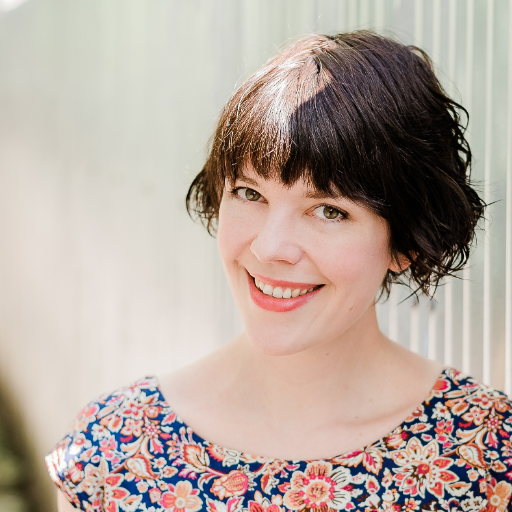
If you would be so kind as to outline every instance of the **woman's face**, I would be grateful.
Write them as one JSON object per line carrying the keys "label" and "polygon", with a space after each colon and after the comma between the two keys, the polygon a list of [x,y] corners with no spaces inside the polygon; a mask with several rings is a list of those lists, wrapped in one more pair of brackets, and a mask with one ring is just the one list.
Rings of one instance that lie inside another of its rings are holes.
{"label": "woman's face", "polygon": [[262,179],[249,167],[233,186],[227,185],[220,204],[218,231],[218,246],[229,283],[242,316],[248,337],[255,346],[268,355],[288,355],[303,351],[339,337],[352,326],[373,306],[375,297],[388,269],[397,270],[390,256],[388,224],[382,218],[362,206],[342,197],[327,197],[308,187],[302,179],[289,188],[277,181]]}

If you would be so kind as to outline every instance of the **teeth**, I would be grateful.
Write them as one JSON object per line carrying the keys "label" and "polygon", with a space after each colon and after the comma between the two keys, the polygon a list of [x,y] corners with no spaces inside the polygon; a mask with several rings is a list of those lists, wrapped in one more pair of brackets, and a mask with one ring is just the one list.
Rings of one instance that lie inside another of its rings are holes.
{"label": "teeth", "polygon": [[271,285],[265,284],[262,290],[264,294],[271,296],[272,296],[273,292],[273,288]]}
{"label": "teeth", "polygon": [[273,297],[278,298],[282,298],[283,296],[283,291],[281,287],[275,287],[273,291]]}
{"label": "teeth", "polygon": [[281,299],[281,298],[286,299],[298,297],[300,295],[304,295],[314,290],[314,287],[307,290],[294,289],[288,288],[283,289],[282,287],[274,287],[261,281],[254,279],[255,284],[258,289],[262,291],[266,295]]}

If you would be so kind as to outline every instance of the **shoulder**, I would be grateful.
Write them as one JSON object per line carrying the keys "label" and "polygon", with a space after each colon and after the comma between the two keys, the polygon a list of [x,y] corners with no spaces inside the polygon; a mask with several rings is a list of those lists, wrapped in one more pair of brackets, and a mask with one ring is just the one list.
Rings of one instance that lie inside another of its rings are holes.
{"label": "shoulder", "polygon": [[[494,434],[498,433],[504,435],[512,431],[512,403],[506,394],[501,391],[497,390],[462,372],[453,368],[449,368],[444,370],[442,375],[437,381],[426,400],[433,408],[433,418],[446,416],[446,418],[457,419],[457,426],[461,429],[461,433],[466,430],[476,433],[475,427],[482,427],[477,430],[482,431],[486,428]],[[492,435],[487,438],[491,446],[495,445],[498,436]],[[495,421],[491,418],[500,419]]]}
{"label": "shoulder", "polygon": [[[482,489],[493,509],[504,510],[510,502],[512,494],[512,402],[506,394],[456,370],[449,370],[443,382],[438,382],[442,394],[438,410],[442,412],[443,408],[450,414],[454,433],[459,442],[456,451],[460,461],[459,467],[471,468],[475,475],[485,468],[485,478],[479,481]],[[480,477],[484,476],[481,472]]]}
{"label": "shoulder", "polygon": [[427,401],[431,404],[432,418],[438,430],[443,429],[455,439],[457,453],[464,461],[473,466],[485,466],[491,473],[506,474],[506,480],[512,480],[512,448],[511,444],[512,424],[512,402],[506,394],[487,385],[455,369],[451,368],[444,371],[442,378],[438,380]]}
{"label": "shoulder", "polygon": [[437,408],[445,408],[450,411],[451,415],[464,418],[468,422],[479,424],[492,413],[497,412],[503,420],[508,420],[512,414],[512,403],[506,394],[489,386],[470,376],[454,368],[447,368],[436,382],[426,402],[431,403]]}
{"label": "shoulder", "polygon": [[127,386],[101,396],[87,404],[78,414],[67,433],[46,457],[46,463],[51,479],[76,507],[90,511],[102,510],[101,506],[105,479],[125,464],[127,458],[144,449],[140,443],[146,429],[158,429],[160,424],[166,419],[165,414],[170,413],[160,392],[156,378],[146,377]]}

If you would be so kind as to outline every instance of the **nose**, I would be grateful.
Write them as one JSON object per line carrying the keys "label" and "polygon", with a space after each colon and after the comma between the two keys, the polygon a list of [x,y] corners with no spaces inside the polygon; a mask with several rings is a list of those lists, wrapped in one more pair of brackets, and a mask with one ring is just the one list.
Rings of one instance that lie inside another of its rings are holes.
{"label": "nose", "polygon": [[285,262],[291,264],[297,264],[302,257],[303,252],[297,239],[296,231],[291,224],[292,224],[283,211],[281,214],[269,214],[264,225],[263,225],[250,245],[251,252],[257,257],[260,262],[264,263]]}

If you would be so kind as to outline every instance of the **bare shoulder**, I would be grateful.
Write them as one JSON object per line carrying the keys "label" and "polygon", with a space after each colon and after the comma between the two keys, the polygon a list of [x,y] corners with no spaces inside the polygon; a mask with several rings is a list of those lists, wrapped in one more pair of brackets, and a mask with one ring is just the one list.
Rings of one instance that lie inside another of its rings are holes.
{"label": "bare shoulder", "polygon": [[[413,352],[389,340],[390,348],[387,358],[383,362],[383,369],[390,389],[386,391],[387,396],[391,397],[395,396],[398,401],[407,406],[409,406],[419,403],[425,398],[441,375],[445,367],[442,363],[427,358]],[[396,394],[391,391],[395,390]]]}
{"label": "bare shoulder", "polygon": [[58,491],[57,500],[58,508],[58,512],[76,512],[77,509],[70,503],[62,492]]}

